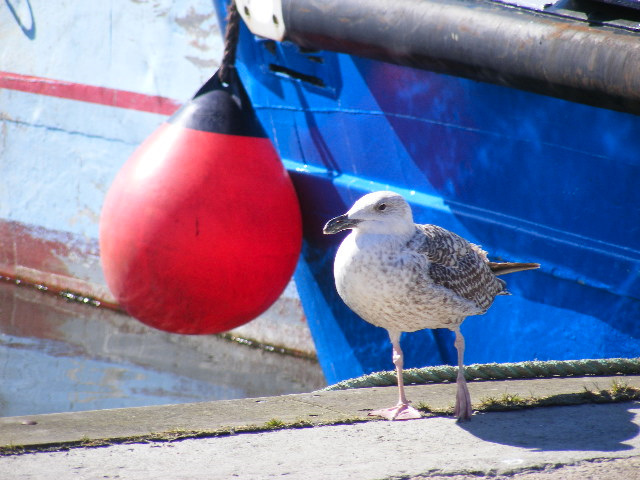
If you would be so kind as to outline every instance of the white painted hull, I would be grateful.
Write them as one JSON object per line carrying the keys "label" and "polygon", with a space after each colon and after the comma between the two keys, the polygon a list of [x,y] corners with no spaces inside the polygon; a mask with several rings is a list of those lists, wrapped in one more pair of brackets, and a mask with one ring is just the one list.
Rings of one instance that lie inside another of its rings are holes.
{"label": "white painted hull", "polygon": [[[215,70],[222,55],[222,40],[213,3],[205,0],[140,2],[90,1],[84,2],[11,1],[12,8],[0,8],[0,274],[47,286],[54,290],[69,290],[109,304],[116,303],[106,286],[99,260],[98,233],[99,217],[104,197],[116,173],[138,145],[203,84]],[[263,342],[313,353],[314,348],[295,289],[292,283],[279,301],[260,318],[239,329],[236,333]]]}

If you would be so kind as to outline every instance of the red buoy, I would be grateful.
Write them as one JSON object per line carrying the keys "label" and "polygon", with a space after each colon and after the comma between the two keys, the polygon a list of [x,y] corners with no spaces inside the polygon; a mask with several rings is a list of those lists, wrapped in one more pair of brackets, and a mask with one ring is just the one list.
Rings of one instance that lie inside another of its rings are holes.
{"label": "red buoy", "polygon": [[237,75],[233,69],[228,84],[221,84],[216,73],[197,93],[194,98],[158,129],[137,149],[118,174],[106,197],[100,220],[100,245],[103,270],[111,292],[128,313],[150,326],[175,333],[202,334],[222,332],[250,321],[269,307],[280,295],[293,273],[301,247],[301,219],[297,197],[289,177],[272,145],[257,121]]}

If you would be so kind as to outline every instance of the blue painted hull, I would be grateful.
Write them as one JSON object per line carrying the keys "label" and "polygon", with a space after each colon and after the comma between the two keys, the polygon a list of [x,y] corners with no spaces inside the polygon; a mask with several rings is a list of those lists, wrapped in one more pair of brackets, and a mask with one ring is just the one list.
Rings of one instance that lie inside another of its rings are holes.
{"label": "blue painted hull", "polygon": [[[300,52],[294,45],[257,39],[242,27],[237,66],[258,115],[294,179],[303,212],[305,241],[295,280],[327,380],[331,383],[370,372],[391,368],[391,348],[385,331],[368,324],[347,309],[335,291],[332,269],[334,253],[341,238],[322,236],[322,224],[347,210],[354,200],[370,190],[389,189],[403,193],[412,205],[416,222],[438,224],[484,247],[492,259],[542,263],[541,270],[505,276],[512,296],[499,297],[486,315],[467,318],[462,328],[467,340],[466,363],[559,359],[633,357],[640,355],[640,117],[504,87],[330,52]],[[452,337],[449,331],[423,331],[403,336],[407,367],[455,363]]]}

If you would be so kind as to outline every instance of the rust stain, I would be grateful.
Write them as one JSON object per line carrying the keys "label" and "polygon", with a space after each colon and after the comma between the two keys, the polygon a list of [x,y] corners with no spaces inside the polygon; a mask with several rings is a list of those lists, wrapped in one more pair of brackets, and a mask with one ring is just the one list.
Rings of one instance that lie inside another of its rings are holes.
{"label": "rust stain", "polygon": [[[89,261],[96,263],[99,256],[98,240],[80,238],[69,233],[53,231],[41,227],[31,226],[12,221],[0,220],[0,275],[21,280],[36,285],[44,285],[52,292],[56,293],[67,291],[98,300],[105,306],[118,308],[117,303],[105,285],[98,283],[90,277],[91,271],[87,271],[87,278],[81,278],[77,273],[73,273],[68,266]],[[99,265],[94,265],[93,269],[99,269]]]}

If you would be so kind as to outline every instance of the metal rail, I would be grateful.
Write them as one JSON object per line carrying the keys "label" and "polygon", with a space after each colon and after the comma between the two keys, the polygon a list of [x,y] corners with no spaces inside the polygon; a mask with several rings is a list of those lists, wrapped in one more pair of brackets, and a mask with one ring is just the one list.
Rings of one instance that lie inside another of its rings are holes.
{"label": "metal rail", "polygon": [[640,35],[627,30],[603,26],[483,0],[282,0],[281,4],[284,38],[306,48],[337,51],[398,64],[507,86],[587,104],[636,114],[640,114]]}

